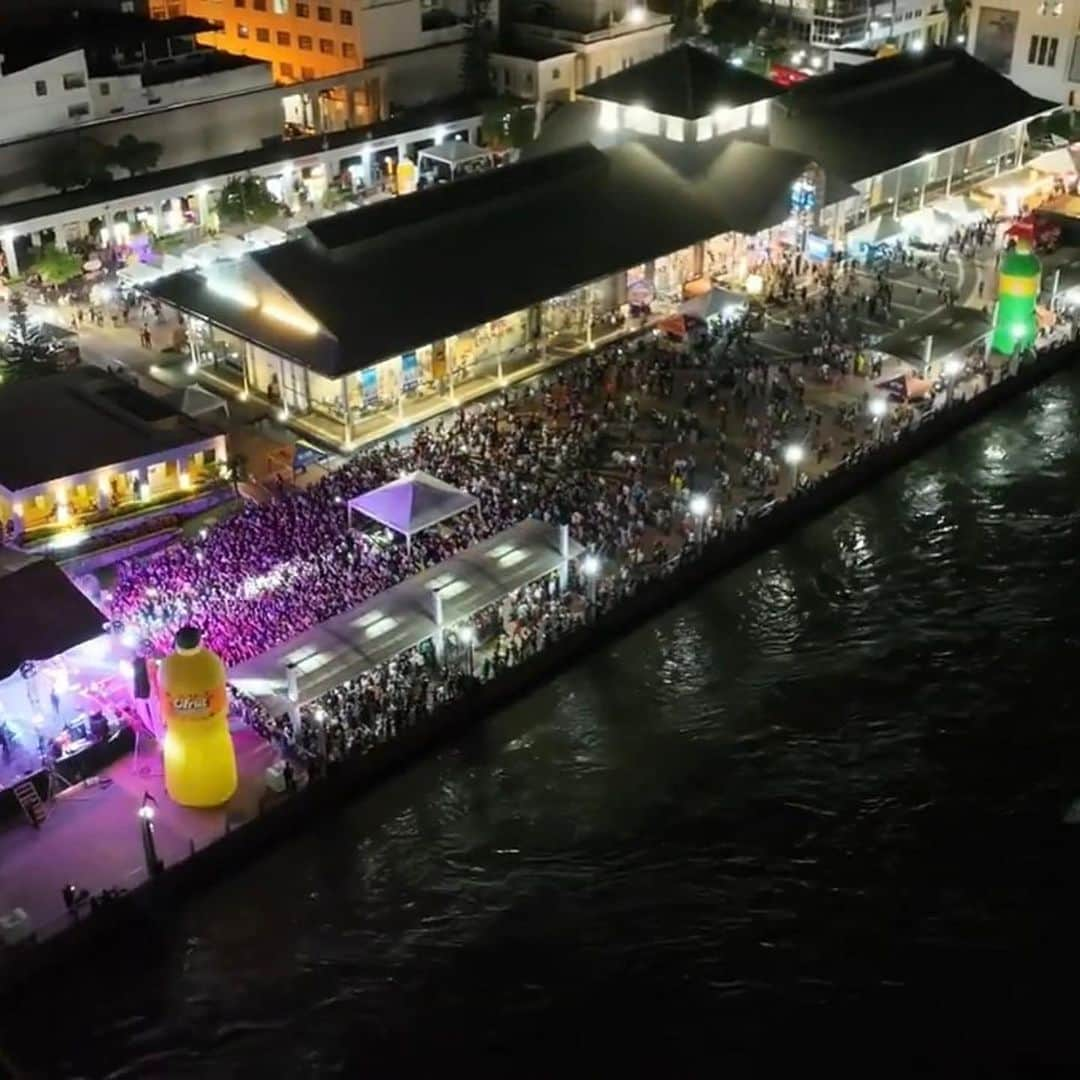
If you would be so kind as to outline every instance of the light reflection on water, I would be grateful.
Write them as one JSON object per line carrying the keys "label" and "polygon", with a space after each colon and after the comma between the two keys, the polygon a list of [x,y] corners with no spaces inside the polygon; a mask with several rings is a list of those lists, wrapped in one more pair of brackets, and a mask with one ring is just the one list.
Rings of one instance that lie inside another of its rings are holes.
{"label": "light reflection on water", "polygon": [[715,1040],[780,1053],[776,1033],[812,1020],[819,1030],[859,1002],[884,1014],[923,1010],[904,1038],[913,1046],[940,1021],[977,1008],[984,1042],[964,1049],[968,1063],[1015,1027],[1024,1001],[1054,1015],[1040,995],[1046,967],[1075,947],[1075,850],[1060,851],[1059,811],[1080,789],[1080,728],[1070,670],[1080,638],[1078,527],[1080,378],[1050,384],[587,661],[469,736],[193,903],[150,958],[117,959],[115,968],[57,986],[49,1007],[62,1013],[74,997],[85,1031],[15,1048],[72,1076],[87,1052],[130,1063],[128,1075],[231,1075],[238,1062],[279,1075],[329,1076],[383,1059],[403,1072],[419,1046],[449,1055],[496,1032],[521,1052],[571,1054],[582,1033],[617,1044],[634,1033],[699,1048]]}

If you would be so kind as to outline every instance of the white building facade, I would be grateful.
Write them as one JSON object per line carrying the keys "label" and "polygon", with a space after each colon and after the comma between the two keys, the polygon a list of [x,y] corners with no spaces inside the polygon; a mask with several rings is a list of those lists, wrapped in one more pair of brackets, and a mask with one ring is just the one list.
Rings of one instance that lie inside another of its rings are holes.
{"label": "white building facade", "polygon": [[990,5],[974,0],[969,17],[968,49],[977,58],[998,72],[1007,76],[1030,93],[1068,105],[1080,104],[1080,0],[1007,0],[1002,4]]}

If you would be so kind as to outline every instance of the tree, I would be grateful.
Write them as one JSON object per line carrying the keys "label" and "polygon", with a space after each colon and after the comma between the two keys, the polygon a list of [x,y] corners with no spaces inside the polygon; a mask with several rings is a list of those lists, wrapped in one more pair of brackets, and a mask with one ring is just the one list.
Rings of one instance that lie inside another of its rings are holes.
{"label": "tree", "polygon": [[705,9],[704,15],[709,37],[726,52],[742,47],[752,41],[768,21],[768,12],[754,0],[718,0]]}
{"label": "tree", "polygon": [[32,265],[31,272],[36,274],[47,284],[62,284],[81,275],[83,260],[78,254],[57,249],[54,245],[45,245]]}
{"label": "tree", "polygon": [[55,140],[48,145],[39,163],[39,173],[43,183],[62,192],[86,186],[91,183],[110,180],[106,149],[95,140],[85,136],[77,135],[72,137]]}
{"label": "tree", "polygon": [[23,378],[49,373],[55,370],[55,365],[48,353],[45,341],[40,329],[30,319],[26,301],[21,292],[12,292],[8,303],[9,311],[8,331],[3,350],[3,373],[5,378]]}
{"label": "tree", "polygon": [[274,219],[281,211],[281,207],[273,198],[262,179],[249,174],[248,175],[231,177],[223,187],[216,203],[216,210],[222,222],[236,224],[261,223]]}
{"label": "tree", "polygon": [[491,92],[491,80],[489,60],[492,40],[492,30],[489,16],[490,0],[467,0],[465,20],[467,27],[462,56],[462,85],[466,93],[481,97]]}
{"label": "tree", "polygon": [[247,478],[247,459],[243,454],[235,453],[227,458],[225,465],[225,475],[232,483],[236,497],[240,497],[239,483]]}
{"label": "tree", "polygon": [[156,167],[163,150],[161,143],[150,141],[142,141],[132,134],[124,134],[115,147],[110,148],[107,153],[108,161],[126,170],[132,176],[149,172]]}

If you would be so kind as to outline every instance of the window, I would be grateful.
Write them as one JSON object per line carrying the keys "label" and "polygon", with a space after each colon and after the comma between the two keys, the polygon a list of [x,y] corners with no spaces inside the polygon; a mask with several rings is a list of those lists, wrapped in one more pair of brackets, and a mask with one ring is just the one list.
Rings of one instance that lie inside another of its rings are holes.
{"label": "window", "polygon": [[234,0],[234,6],[237,8],[246,8],[246,0]]}
{"label": "window", "polygon": [[553,81],[557,81],[560,77],[560,71],[557,67],[552,70],[552,77]]}
{"label": "window", "polygon": [[1058,45],[1058,38],[1041,35],[1032,35],[1029,46],[1028,57],[1028,63],[1038,66],[1054,66],[1056,62],[1056,57]]}
{"label": "window", "polygon": [[341,49],[342,57],[349,59],[356,59],[356,48],[354,44],[346,42],[342,44]]}
{"label": "window", "polygon": [[270,39],[270,33],[268,29],[259,27],[260,28],[256,28],[256,40],[263,43],[269,43]]}
{"label": "window", "polygon": [[246,39],[249,38],[249,28],[246,24],[238,23],[237,26],[237,36],[242,39]]}
{"label": "window", "polygon": [[332,22],[332,8],[328,6],[320,6],[317,8],[318,20],[324,22]]}
{"label": "window", "polygon": [[301,51],[312,51],[312,37],[305,35],[298,35],[298,46]]}
{"label": "window", "polygon": [[267,8],[266,0],[252,0],[252,6],[255,11],[265,12]]}
{"label": "window", "polygon": [[179,18],[183,13],[180,4],[169,4],[167,7],[167,18]]}
{"label": "window", "polygon": [[339,20],[342,25],[353,25],[353,14],[351,10],[345,9],[341,9],[339,12]]}
{"label": "window", "polygon": [[86,84],[84,76],[80,73],[68,73],[63,75],[63,86],[65,90],[71,90],[84,88]]}
{"label": "window", "polygon": [[301,67],[301,79],[306,81],[314,79],[314,69],[310,67]]}
{"label": "window", "polygon": [[334,42],[329,39],[320,39],[319,44],[321,54],[334,55]]}
{"label": "window", "polygon": [[68,106],[68,117],[74,119],[89,115],[89,103],[82,102]]}
{"label": "window", "polygon": [[291,33],[284,31],[278,31],[276,34],[276,41],[277,45],[287,47],[291,46]]}
{"label": "window", "polygon": [[111,92],[110,83],[102,81],[104,82],[99,83],[99,91],[102,96],[109,96]]}
{"label": "window", "polygon": [[35,80],[35,90],[36,96],[46,96],[47,92],[47,83],[43,80]]}
{"label": "window", "polygon": [[305,18],[309,17],[310,9],[309,4],[304,2],[297,2],[295,12],[298,17]]}
{"label": "window", "polygon": [[293,64],[287,62],[283,62],[279,65],[280,69],[280,73],[283,78],[292,78],[294,74]]}
{"label": "window", "polygon": [[273,0],[273,10],[275,14],[288,14],[288,0]]}
{"label": "window", "polygon": [[1074,48],[1069,73],[1069,81],[1073,82],[1080,83],[1080,35],[1074,39]]}

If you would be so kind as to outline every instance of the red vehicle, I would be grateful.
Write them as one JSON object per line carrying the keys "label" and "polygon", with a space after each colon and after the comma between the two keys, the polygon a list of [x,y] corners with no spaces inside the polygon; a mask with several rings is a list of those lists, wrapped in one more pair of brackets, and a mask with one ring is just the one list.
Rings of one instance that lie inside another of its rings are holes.
{"label": "red vehicle", "polygon": [[1017,217],[1006,233],[1006,239],[1026,239],[1035,251],[1049,252],[1058,247],[1061,241],[1061,229],[1053,221],[1036,213],[1029,213]]}

